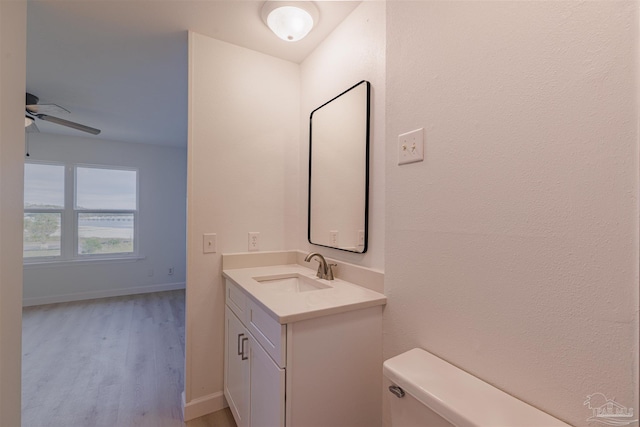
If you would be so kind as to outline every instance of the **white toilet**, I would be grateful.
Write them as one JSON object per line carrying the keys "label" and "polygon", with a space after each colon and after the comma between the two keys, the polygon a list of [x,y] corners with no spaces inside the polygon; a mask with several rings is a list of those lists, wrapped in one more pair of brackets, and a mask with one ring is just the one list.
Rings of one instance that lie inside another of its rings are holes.
{"label": "white toilet", "polygon": [[390,401],[392,427],[544,427],[569,426],[563,422],[488,384],[474,376],[423,350],[417,348],[384,361],[383,368],[384,375],[391,383],[388,394]]}

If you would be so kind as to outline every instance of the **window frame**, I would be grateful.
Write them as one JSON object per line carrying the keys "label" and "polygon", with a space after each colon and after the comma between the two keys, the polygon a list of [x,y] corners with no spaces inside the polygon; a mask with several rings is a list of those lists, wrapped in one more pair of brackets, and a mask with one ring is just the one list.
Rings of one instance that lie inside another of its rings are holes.
{"label": "window frame", "polygon": [[[73,227],[74,234],[73,239],[73,257],[77,259],[100,259],[123,258],[137,257],[139,244],[138,242],[139,232],[138,217],[139,219],[139,172],[138,168],[122,166],[100,165],[80,163],[73,164],[73,190],[72,194],[73,198],[72,203],[74,226]],[[135,206],[135,210],[111,209],[78,209],[77,204],[78,168],[97,169],[103,169],[121,171],[128,171],[135,172],[135,177],[136,181],[135,185],[136,191]],[[113,214],[133,214],[133,248],[132,252],[124,252],[109,254],[100,253],[98,254],[79,254],[79,219],[80,213]]]}
{"label": "window frame", "polygon": [[[24,163],[35,164],[50,164],[64,167],[64,209],[30,209],[24,208],[24,213],[60,213],[61,217],[60,256],[25,257],[23,252],[23,265],[52,264],[63,264],[92,261],[111,261],[115,260],[126,261],[144,258],[139,255],[140,243],[139,239],[140,233],[140,170],[136,167],[100,164],[80,163],[68,163],[52,161],[29,160]],[[78,168],[104,169],[118,171],[130,171],[135,172],[135,210],[119,209],[78,209],[76,205],[77,195]],[[79,254],[79,220],[80,214],[133,214],[133,248],[132,252],[85,254]]]}
{"label": "window frame", "polygon": [[[64,232],[65,226],[67,197],[67,186],[68,180],[67,171],[67,167],[65,163],[53,161],[30,160],[25,162],[25,164],[59,166],[63,168],[63,202],[64,206],[61,208],[26,208],[23,201],[23,222],[26,214],[51,213],[55,213],[60,215],[60,255],[41,256],[25,257],[23,248],[23,263],[30,263],[60,261],[64,260],[64,249],[67,237]],[[23,245],[24,243],[24,223],[23,225]]]}

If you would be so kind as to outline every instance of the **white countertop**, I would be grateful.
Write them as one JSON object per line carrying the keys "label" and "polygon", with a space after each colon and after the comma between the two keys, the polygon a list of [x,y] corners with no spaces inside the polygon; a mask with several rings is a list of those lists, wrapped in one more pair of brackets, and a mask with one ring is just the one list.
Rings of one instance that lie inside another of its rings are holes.
{"label": "white countertop", "polygon": [[339,279],[331,280],[318,280],[322,283],[331,287],[330,289],[322,289],[296,293],[267,289],[253,278],[256,277],[296,273],[316,279],[316,271],[295,264],[291,265],[283,265],[223,270],[223,276],[235,283],[259,304],[276,320],[281,324],[285,324],[317,317],[386,304],[386,297],[382,294]]}

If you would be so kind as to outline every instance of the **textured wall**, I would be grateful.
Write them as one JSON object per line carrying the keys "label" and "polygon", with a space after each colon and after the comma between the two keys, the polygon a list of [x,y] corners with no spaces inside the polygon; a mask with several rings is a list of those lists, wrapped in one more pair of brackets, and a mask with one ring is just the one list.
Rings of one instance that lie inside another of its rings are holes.
{"label": "textured wall", "polygon": [[[188,405],[203,400],[212,402],[203,406],[213,410],[223,402],[224,283],[221,274],[221,253],[247,252],[249,232],[260,231],[260,249],[264,251],[295,248],[296,228],[290,224],[297,224],[299,159],[299,124],[300,76],[299,65],[190,32],[189,47],[189,105],[187,254],[186,401]],[[202,254],[203,233],[217,233],[217,254]]]}
{"label": "textured wall", "polygon": [[[409,2],[387,2],[387,128],[386,291],[389,301],[385,314],[385,358],[420,346],[567,422],[583,426],[591,412],[582,405],[588,394],[600,392],[637,411],[638,215],[638,168],[637,95],[638,21],[637,2]],[[424,126],[426,162],[397,167],[396,135]]]}

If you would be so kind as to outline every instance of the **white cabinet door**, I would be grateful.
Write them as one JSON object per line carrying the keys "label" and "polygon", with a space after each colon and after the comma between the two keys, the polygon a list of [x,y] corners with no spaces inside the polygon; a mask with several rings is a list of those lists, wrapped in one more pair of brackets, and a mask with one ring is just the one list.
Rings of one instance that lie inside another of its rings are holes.
{"label": "white cabinet door", "polygon": [[226,340],[225,363],[225,386],[224,392],[238,427],[249,427],[249,404],[250,370],[249,360],[249,333],[233,312],[225,305],[225,334]]}
{"label": "white cabinet door", "polygon": [[285,369],[279,367],[271,358],[268,354],[254,338],[250,336],[250,396],[250,411],[251,427],[284,427],[285,403]]}

